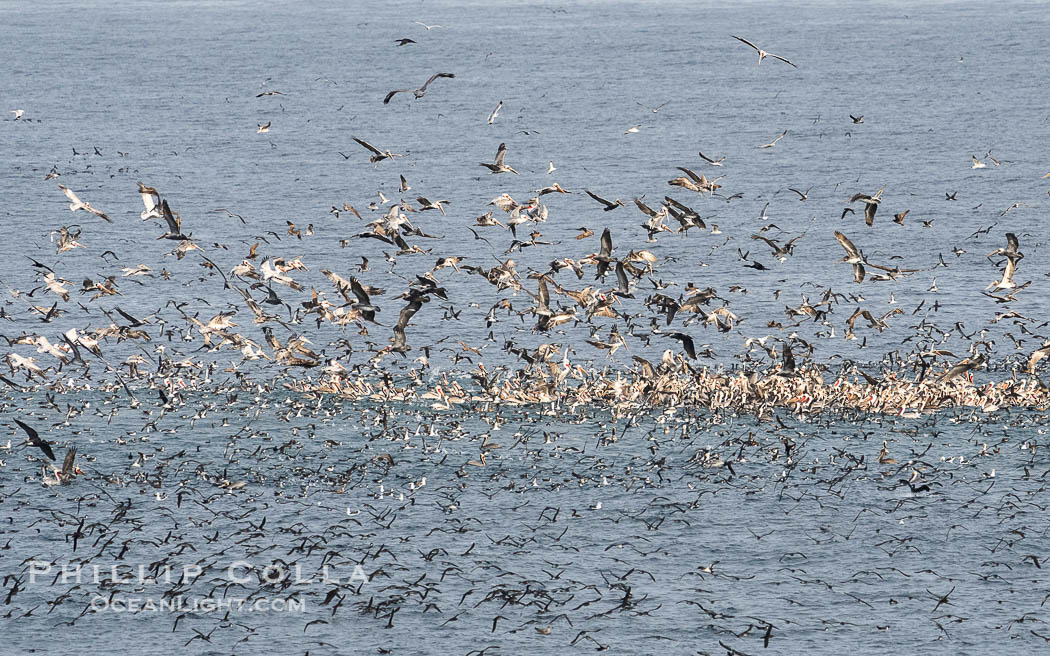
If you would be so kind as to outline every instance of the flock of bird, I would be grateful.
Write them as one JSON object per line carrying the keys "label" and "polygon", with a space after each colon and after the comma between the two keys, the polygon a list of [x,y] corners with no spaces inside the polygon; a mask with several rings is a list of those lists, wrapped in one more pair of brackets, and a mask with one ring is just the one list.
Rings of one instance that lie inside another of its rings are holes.
{"label": "flock of bird", "polygon": [[[463,209],[429,191],[410,194],[411,143],[391,148],[351,135],[361,149],[339,155],[359,167],[389,167],[398,192],[336,203],[315,222],[338,221],[338,267],[307,251],[323,228],[289,221],[279,234],[228,208],[214,209],[252,236],[241,246],[196,238],[206,219],[179,215],[176,190],[60,184],[57,164],[45,177],[46,189],[86,223],[57,226],[49,237],[56,253],[25,252],[33,288],[8,287],[0,318],[7,321],[3,413],[12,437],[0,450],[2,617],[77,627],[106,621],[95,600],[152,591],[159,597],[309,598],[313,605],[294,635],[275,636],[234,613],[175,612],[168,620],[184,647],[240,642],[325,652],[363,621],[357,640],[386,654],[399,646],[371,630],[423,626],[463,653],[684,648],[735,655],[861,629],[887,649],[911,637],[894,632],[904,617],[921,613],[937,641],[975,627],[1045,648],[1042,591],[1026,584],[1046,562],[1045,432],[1038,420],[1050,398],[1041,376],[1050,347],[1047,323],[1014,310],[1020,294],[1039,283],[1015,281],[1024,257],[1018,233],[984,228],[970,236],[1005,243],[987,254],[989,285],[972,296],[994,310],[982,329],[938,325],[937,279],[915,308],[876,309],[868,289],[949,266],[943,255],[912,263],[881,253],[866,234],[894,190],[841,190],[842,213],[795,236],[771,224],[724,237],[709,204],[735,202],[731,160],[704,155],[676,167],[665,188],[618,198],[604,190],[552,183],[523,192],[508,142],[500,142],[482,180],[495,195],[486,206]],[[755,316],[743,283],[725,291],[662,278],[661,269],[678,263],[659,241],[722,237],[695,250],[728,255],[759,275],[770,268],[742,246],[753,242],[782,264],[819,230],[845,254],[820,253],[839,279],[785,304],[783,316]],[[458,76],[444,72],[375,100],[380,112],[401,93],[430,104]],[[874,545],[845,580],[826,573],[850,539]],[[1009,589],[1017,601],[975,619],[956,605],[978,606],[987,584]],[[68,565],[111,567],[132,578],[68,582],[56,572]],[[899,333],[907,315],[916,321],[895,352],[866,357],[867,337]],[[64,270],[67,260],[90,250],[100,274],[76,284]],[[140,248],[118,252],[91,247],[91,236],[129,231]],[[107,208],[96,196],[137,192],[143,208],[136,217]],[[980,572],[938,573],[923,557],[944,550]],[[131,306],[127,298],[172,281],[192,292]],[[755,500],[770,505],[768,524],[744,526],[735,513]],[[857,356],[820,358],[821,339],[855,343]],[[791,532],[799,514],[825,515],[819,536]],[[592,209],[587,219],[568,218],[555,201],[572,195]],[[249,562],[248,584],[222,575],[233,559]],[[1004,355],[988,335],[1006,325],[1015,348]],[[541,231],[581,222],[572,239],[555,240]],[[161,265],[144,259],[157,240],[170,245]],[[735,35],[763,59],[798,65]],[[190,563],[197,574],[166,579],[161,572]],[[958,553],[953,531],[986,553]],[[988,532],[972,531],[952,519],[964,512]],[[695,627],[698,637],[673,633],[676,621]],[[816,191],[783,188],[805,204]],[[262,103],[287,94],[273,89],[255,95]],[[289,574],[305,570],[311,583],[299,586]],[[772,149],[790,133],[786,129],[759,149]],[[501,101],[481,125],[499,122]],[[147,562],[146,583],[130,575]],[[848,433],[844,442],[810,436]],[[49,580],[30,577],[44,562]],[[479,160],[493,146],[478,138]],[[214,437],[195,444],[197,428]],[[420,45],[403,37],[392,47]]]}

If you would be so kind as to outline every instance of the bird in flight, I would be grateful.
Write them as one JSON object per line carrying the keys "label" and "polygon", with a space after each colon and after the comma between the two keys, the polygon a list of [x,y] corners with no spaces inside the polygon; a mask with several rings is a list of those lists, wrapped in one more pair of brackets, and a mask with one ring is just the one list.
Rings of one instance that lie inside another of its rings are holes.
{"label": "bird in flight", "polygon": [[865,222],[868,227],[872,226],[878,206],[881,201],[881,196],[886,187],[884,186],[871,196],[861,193],[854,194],[848,202],[853,203],[859,200],[865,202]]}
{"label": "bird in flight", "polygon": [[760,65],[762,60],[767,57],[770,57],[784,62],[795,68],[798,68],[795,64],[785,58],[770,52],[765,51],[746,39],[734,35],[730,35],[754,49],[758,52],[758,64]]}
{"label": "bird in flight", "polygon": [[701,152],[698,152],[698,155],[704,160],[713,166],[722,166],[725,159],[725,155],[717,159],[713,159],[706,156]]}
{"label": "bird in flight", "polygon": [[88,203],[81,201],[73,191],[63,185],[59,184],[59,187],[71,202],[69,208],[72,211],[83,209],[103,219],[108,222],[112,223],[112,220],[104,213],[94,208]]}
{"label": "bird in flight", "polygon": [[490,115],[488,119],[488,124],[492,125],[499,114],[500,110],[503,106],[503,102],[504,101],[500,100],[496,107]]}
{"label": "bird in flight", "polygon": [[428,31],[432,29],[439,28],[443,28],[443,26],[439,25],[428,25],[424,23],[418,21],[414,21],[414,23],[422,26]]}
{"label": "bird in flight", "polygon": [[430,84],[439,78],[455,78],[455,74],[451,73],[436,73],[429,78],[424,85],[416,89],[399,89],[389,92],[384,99],[383,104],[388,104],[396,94],[404,92],[412,92],[416,99],[422,98],[425,94]]}
{"label": "bird in flight", "polygon": [[516,174],[518,174],[518,172],[504,163],[507,150],[505,143],[501,143],[498,148],[494,163],[480,163],[479,165],[486,167],[494,174],[509,172]]}
{"label": "bird in flight", "polygon": [[396,157],[401,155],[391,153],[389,149],[382,151],[365,141],[356,137],[352,137],[357,143],[373,153],[369,161],[374,164],[386,159],[390,159],[392,160]]}
{"label": "bird in flight", "polygon": [[789,131],[785,130],[777,137],[769,143],[757,146],[760,148],[773,148]]}

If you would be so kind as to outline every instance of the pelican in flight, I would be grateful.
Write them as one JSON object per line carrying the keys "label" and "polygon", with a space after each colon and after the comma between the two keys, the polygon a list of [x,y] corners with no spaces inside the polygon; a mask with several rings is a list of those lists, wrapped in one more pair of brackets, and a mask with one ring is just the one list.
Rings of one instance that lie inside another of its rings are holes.
{"label": "pelican in flight", "polygon": [[403,155],[397,154],[393,154],[389,149],[382,151],[365,141],[356,137],[352,137],[354,141],[373,153],[370,157],[370,162],[374,164],[386,159],[390,159],[393,161],[395,157]]}
{"label": "pelican in flight", "polygon": [[518,175],[518,172],[504,163],[507,151],[506,143],[501,143],[498,148],[494,163],[480,163],[480,165],[486,167],[494,174],[510,172]]}
{"label": "pelican in flight", "polygon": [[108,222],[112,223],[112,220],[104,213],[94,208],[88,203],[81,201],[73,191],[63,185],[59,184],[59,187],[71,202],[69,208],[72,211],[83,209],[103,219]]}
{"label": "pelican in flight", "polygon": [[161,199],[156,189],[151,187],[147,187],[140,182],[138,182],[139,189],[145,209],[140,215],[142,220],[146,220],[152,218],[163,218],[160,208]]}
{"label": "pelican in flight", "polygon": [[760,48],[751,42],[739,36],[731,35],[732,37],[753,48],[758,52],[758,64],[760,65],[762,60],[767,57],[770,57],[784,62],[797,69],[796,65],[785,58],[770,52],[768,52]]}
{"label": "pelican in flight", "polygon": [[865,222],[868,227],[872,226],[878,206],[881,201],[881,196],[886,186],[882,186],[874,195],[870,196],[862,193],[858,193],[852,196],[849,201],[851,203],[858,201],[862,201],[866,204],[865,209]]}
{"label": "pelican in flight", "polygon": [[422,98],[425,94],[430,84],[439,78],[455,78],[455,74],[451,73],[436,73],[429,78],[421,87],[414,89],[397,89],[389,92],[383,100],[383,104],[388,104],[396,94],[404,92],[411,92],[417,100]]}

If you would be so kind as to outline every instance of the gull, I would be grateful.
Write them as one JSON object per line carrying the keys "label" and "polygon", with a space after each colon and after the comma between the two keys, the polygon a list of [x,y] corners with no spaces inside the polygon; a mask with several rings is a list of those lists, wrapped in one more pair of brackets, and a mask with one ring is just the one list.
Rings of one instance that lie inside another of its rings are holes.
{"label": "gull", "polygon": [[353,140],[373,153],[373,154],[370,158],[370,162],[375,164],[385,159],[390,159],[393,161],[395,157],[403,155],[391,153],[389,149],[381,151],[369,143],[353,136]]}
{"label": "gull", "polygon": [[162,218],[160,207],[161,200],[157,191],[155,188],[145,186],[141,182],[137,182],[145,209],[140,215],[142,220],[146,220],[150,218]]}
{"label": "gull", "polygon": [[256,95],[256,98],[278,95],[286,95],[281,92],[274,90],[268,90]]}
{"label": "gull", "polygon": [[414,21],[414,23],[422,26],[428,31],[432,29],[439,28],[443,28],[443,26],[439,25],[428,25],[418,21]]}
{"label": "gull", "polygon": [[604,211],[611,211],[621,206],[625,205],[622,200],[618,199],[614,201],[610,201],[595,194],[588,190],[584,191],[593,199],[605,206]]}
{"label": "gull", "polygon": [[972,162],[971,169],[975,169],[986,168],[987,164],[979,159],[974,155],[972,155]]}
{"label": "gull", "polygon": [[624,134],[630,134],[639,132],[641,125],[639,124],[640,125],[635,125],[627,129]]}
{"label": "gull", "polygon": [[812,188],[811,186],[805,193],[793,188],[788,188],[788,190],[794,192],[800,196],[800,202],[808,200],[808,195]]}
{"label": "gull", "polygon": [[760,65],[762,60],[767,56],[784,62],[795,68],[798,68],[795,64],[780,56],[763,50],[751,42],[738,36],[730,35],[734,38],[742,42],[756,50],[758,53],[758,64]]}
{"label": "gull", "polygon": [[407,45],[408,44],[413,44],[418,43],[413,40],[409,38],[402,38],[394,40],[398,47]]}
{"label": "gull", "polygon": [[494,164],[484,163],[480,163],[479,165],[486,167],[494,174],[510,172],[518,175],[518,172],[509,166],[505,165],[504,161],[507,151],[506,143],[501,143],[498,148]]}
{"label": "gull", "polygon": [[451,73],[436,73],[429,78],[424,85],[416,89],[399,89],[389,92],[383,100],[383,104],[389,104],[390,100],[398,93],[407,92],[411,91],[416,99],[422,98],[425,94],[430,84],[439,78],[455,78],[455,74]]}
{"label": "gull", "polygon": [[549,161],[547,173],[549,175],[553,173],[556,169],[554,165],[552,160],[550,161]]}
{"label": "gull", "polygon": [[784,130],[779,136],[769,143],[757,146],[760,148],[773,148],[788,132],[788,130]]}
{"label": "gull", "polygon": [[257,134],[260,134],[268,132],[273,122],[269,121],[264,124],[258,124]]}
{"label": "gull", "polygon": [[862,124],[863,122],[863,115],[853,116],[851,113],[849,116],[854,124]]}
{"label": "gull", "polygon": [[865,224],[872,227],[878,205],[881,201],[881,196],[885,188],[885,185],[873,195],[869,196],[862,193],[858,193],[852,196],[849,200],[850,204],[857,201],[862,201],[866,204],[865,211]]}
{"label": "gull", "polygon": [[488,124],[491,125],[493,124],[499,113],[499,112],[503,105],[503,101],[501,99],[496,107],[492,112],[488,118]]}
{"label": "gull", "polygon": [[705,156],[702,152],[698,152],[698,155],[704,160],[713,166],[722,166],[725,159],[725,155],[715,160]]}
{"label": "gull", "polygon": [[112,223],[112,221],[107,215],[100,211],[95,209],[88,203],[81,201],[73,191],[63,185],[59,184],[59,187],[71,202],[69,208],[72,211],[83,209],[103,219],[108,222]]}
{"label": "gull", "polygon": [[671,101],[666,101],[655,107],[650,107],[641,103],[636,103],[638,105],[648,109],[654,114],[659,112],[664,106]]}
{"label": "gull", "polygon": [[24,110],[20,109],[16,110],[13,110],[9,113],[11,113],[15,115],[13,120],[19,120],[23,115],[24,114]]}

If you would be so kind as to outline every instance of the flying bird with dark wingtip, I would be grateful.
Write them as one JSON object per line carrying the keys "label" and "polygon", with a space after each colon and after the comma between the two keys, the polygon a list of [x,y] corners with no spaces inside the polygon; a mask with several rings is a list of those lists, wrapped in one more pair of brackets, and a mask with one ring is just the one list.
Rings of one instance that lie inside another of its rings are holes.
{"label": "flying bird with dark wingtip", "polygon": [[40,437],[37,431],[32,427],[15,418],[15,422],[27,435],[27,441],[29,445],[37,447],[51,460],[55,460],[55,455],[50,445]]}
{"label": "flying bird with dark wingtip", "polygon": [[511,167],[505,164],[505,159],[507,152],[507,148],[505,143],[501,143],[498,148],[494,163],[480,163],[480,165],[489,169],[494,174],[504,173],[508,172],[518,174],[518,172]]}
{"label": "flying bird with dark wingtip", "polygon": [[112,221],[107,215],[91,206],[90,204],[80,200],[76,194],[69,188],[59,184],[59,187],[65,194],[70,201],[69,209],[74,212],[81,209],[85,210],[99,217],[108,222],[112,223]]}
{"label": "flying bird with dark wingtip", "polygon": [[439,78],[455,78],[455,74],[451,73],[436,73],[429,78],[421,87],[414,89],[397,89],[389,92],[384,99],[383,104],[388,104],[396,94],[406,92],[411,92],[417,100],[424,97],[428,88],[432,82]]}
{"label": "flying bird with dark wingtip", "polygon": [[739,36],[731,35],[735,39],[742,42],[756,50],[758,54],[758,64],[760,65],[764,58],[769,57],[785,62],[795,68],[798,68],[795,64],[785,58],[770,52],[763,50],[753,43]]}

